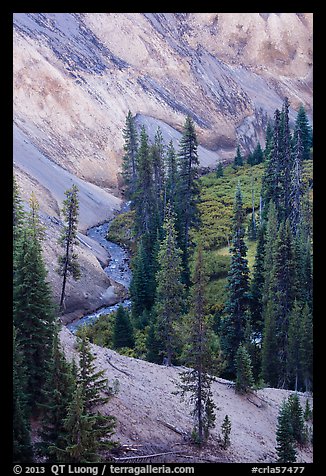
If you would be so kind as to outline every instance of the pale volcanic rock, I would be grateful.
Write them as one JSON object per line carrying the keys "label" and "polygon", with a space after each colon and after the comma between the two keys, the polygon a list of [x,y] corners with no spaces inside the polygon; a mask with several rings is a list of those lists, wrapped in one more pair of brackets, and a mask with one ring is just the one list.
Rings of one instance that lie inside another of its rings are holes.
{"label": "pale volcanic rock", "polygon": [[[309,13],[51,13],[14,13],[13,18],[13,99],[14,121],[14,166],[19,172],[19,182],[25,191],[36,190],[42,213],[58,217],[65,191],[75,182],[80,190],[80,214],[79,231],[85,233],[87,228],[110,219],[121,204],[119,188],[123,143],[122,129],[129,109],[136,118],[137,128],[145,123],[151,138],[160,125],[165,142],[171,140],[177,148],[186,114],[193,116],[199,141],[199,159],[203,167],[215,167],[218,161],[231,161],[238,143],[244,153],[252,150],[259,140],[264,145],[264,132],[269,117],[281,106],[285,95],[290,99],[290,120],[292,124],[301,101],[312,117],[312,41],[313,15]],[[91,261],[87,269],[103,275],[98,281],[107,279],[96,260],[94,267]],[[87,249],[86,253],[101,259],[101,252]],[[82,307],[85,300],[82,291],[77,295]],[[54,287],[59,290],[59,283],[53,272]],[[54,254],[49,252],[47,262],[50,267]],[[105,293],[108,286],[102,285],[100,293]]]}

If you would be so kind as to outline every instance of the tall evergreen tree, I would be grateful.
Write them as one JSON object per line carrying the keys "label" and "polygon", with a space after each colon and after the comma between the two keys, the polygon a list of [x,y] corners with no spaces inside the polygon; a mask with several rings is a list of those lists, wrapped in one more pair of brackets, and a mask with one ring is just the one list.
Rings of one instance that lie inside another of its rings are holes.
{"label": "tall evergreen tree", "polygon": [[278,457],[277,463],[294,463],[297,457],[295,447],[293,433],[290,410],[288,402],[284,401],[281,407],[279,412],[276,433],[276,438],[277,444],[276,449]]}
{"label": "tall evergreen tree", "polygon": [[247,248],[244,239],[244,213],[242,196],[240,184],[238,184],[236,191],[233,215],[233,233],[232,244],[230,250],[232,256],[230,270],[228,276],[228,298],[225,309],[226,314],[222,324],[222,349],[226,358],[227,365],[226,369],[227,373],[235,374],[235,354],[244,336],[245,322],[245,318],[249,303],[249,272],[248,263],[246,258]]}
{"label": "tall evergreen tree", "polygon": [[31,440],[31,430],[29,420],[28,401],[26,393],[27,389],[26,367],[24,363],[24,357],[17,341],[17,333],[14,326],[13,333],[13,461],[16,463],[23,463],[32,462],[33,458],[33,452]]}
{"label": "tall evergreen tree", "polygon": [[271,120],[269,120],[267,124],[265,139],[264,159],[269,160],[270,158],[270,156],[273,145],[273,126]]}
{"label": "tall evergreen tree", "polygon": [[292,233],[296,235],[299,227],[302,220],[302,198],[303,194],[302,177],[302,170],[303,150],[301,132],[299,129],[296,139],[293,156],[293,167],[291,171],[291,187],[289,199],[289,205],[290,209],[289,216],[291,227]]}
{"label": "tall evergreen tree", "polygon": [[303,160],[310,160],[310,149],[312,145],[312,131],[304,106],[300,105],[297,115],[295,125],[293,137],[293,143],[295,149],[296,145],[299,135],[301,137],[302,157]]}
{"label": "tall evergreen tree", "polygon": [[224,171],[223,167],[222,162],[219,161],[216,168],[216,177],[218,178],[223,177],[224,173]]}
{"label": "tall evergreen tree", "polygon": [[132,325],[130,320],[128,311],[125,310],[121,304],[116,313],[114,322],[113,333],[113,348],[118,349],[125,347],[133,348],[135,344],[134,334]]}
{"label": "tall evergreen tree", "polygon": [[100,458],[98,452],[99,449],[96,437],[95,426],[96,418],[85,411],[85,404],[83,392],[81,386],[77,386],[72,399],[68,406],[67,412],[67,416],[64,421],[65,436],[66,434],[64,449],[54,445],[50,447],[51,452],[55,455],[55,461],[62,463],[73,463],[78,464],[99,462]]}
{"label": "tall evergreen tree", "polygon": [[278,213],[279,221],[284,221],[289,218],[291,211],[290,195],[291,193],[291,175],[293,167],[292,140],[289,125],[289,102],[287,96],[283,102],[280,127],[281,126],[280,159],[280,199]]}
{"label": "tall evergreen tree", "polygon": [[221,428],[222,432],[222,441],[221,441],[223,450],[224,449],[226,449],[230,446],[231,442],[230,439],[231,427],[231,423],[230,419],[228,415],[225,415]]}
{"label": "tall evergreen tree", "polygon": [[58,260],[59,264],[58,271],[59,275],[63,277],[62,288],[60,302],[60,308],[62,312],[64,309],[64,303],[67,277],[71,275],[76,280],[80,278],[80,266],[78,260],[78,256],[74,251],[74,247],[78,244],[77,239],[78,216],[79,212],[78,189],[76,185],[74,185],[65,192],[66,198],[63,202],[62,211],[63,218],[66,223],[63,228],[59,241],[64,250],[64,254],[60,256]]}
{"label": "tall evergreen tree", "polygon": [[137,133],[133,117],[129,109],[126,119],[125,126],[123,130],[124,146],[124,151],[125,153],[123,157],[122,168],[122,175],[124,180],[125,188],[125,195],[126,199],[132,199],[134,192],[135,194],[137,179],[137,160],[138,140]]}
{"label": "tall evergreen tree", "polygon": [[236,155],[234,159],[234,166],[238,167],[239,166],[243,166],[243,158],[240,151],[240,147],[238,144],[236,151]]}
{"label": "tall evergreen tree", "polygon": [[196,256],[192,280],[193,284],[191,292],[192,293],[190,311],[187,317],[186,365],[190,368],[180,374],[181,381],[180,386],[183,398],[187,393],[190,393],[190,402],[193,407],[192,413],[195,423],[193,434],[195,440],[199,445],[203,445],[207,439],[210,431],[215,426],[215,405],[212,398],[211,385],[213,378],[209,373],[213,371],[216,364],[216,357],[213,356],[211,344],[211,326],[206,311],[205,289],[207,282],[207,278],[204,267],[202,245],[199,244]]}
{"label": "tall evergreen tree", "polygon": [[71,364],[68,363],[60,347],[58,331],[56,332],[53,341],[52,357],[47,374],[47,380],[44,389],[44,402],[41,406],[43,417],[43,424],[40,434],[42,441],[39,445],[39,451],[43,457],[45,457],[47,462],[57,462],[53,452],[53,447],[56,447],[55,455],[59,449],[65,450],[67,433],[66,435],[65,419],[67,418],[69,405],[73,398],[74,391],[76,390],[76,381],[73,373]]}
{"label": "tall evergreen tree", "polygon": [[264,283],[264,268],[265,246],[265,241],[266,227],[265,224],[258,227],[257,238],[257,245],[255,259],[253,267],[253,276],[251,282],[250,293],[251,297],[250,302],[250,308],[253,331],[256,335],[256,337],[261,337],[263,322],[263,318],[262,314],[263,310],[263,303],[262,303]]}
{"label": "tall evergreen tree", "polygon": [[273,201],[277,211],[279,210],[281,193],[281,182],[280,178],[281,172],[281,158],[282,150],[281,141],[282,137],[281,130],[281,112],[276,108],[274,115],[273,144],[270,151],[268,160],[266,162],[265,168],[262,181],[262,189],[263,211],[263,219],[266,220],[268,213],[269,203]]}
{"label": "tall evergreen tree", "polygon": [[165,186],[164,167],[164,146],[162,134],[161,130],[158,126],[154,139],[154,144],[150,147],[151,155],[151,161],[153,166],[154,184],[154,192],[157,211],[158,223],[158,227],[162,226],[164,217],[164,190]]}
{"label": "tall evergreen tree", "polygon": [[301,350],[302,361],[301,365],[303,381],[304,381],[305,391],[311,391],[313,382],[313,324],[312,313],[307,303],[305,303],[303,307],[302,314],[302,337],[303,335],[302,344],[302,352]]}
{"label": "tall evergreen tree", "polygon": [[304,444],[306,440],[306,434],[303,414],[303,410],[300,403],[299,398],[297,393],[289,395],[288,400],[289,410],[292,429],[292,434],[295,441],[300,445]]}
{"label": "tall evergreen tree", "polygon": [[197,204],[199,196],[199,190],[197,181],[198,175],[198,168],[199,162],[197,150],[198,144],[194,123],[190,116],[187,116],[185,122],[179,149],[179,173],[177,193],[177,227],[179,239],[179,246],[183,252],[184,282],[187,287],[190,282],[189,259],[190,254],[191,242],[189,233],[192,226],[194,227],[198,226],[198,213]]}
{"label": "tall evergreen tree", "polygon": [[16,179],[14,175],[13,180],[13,241],[15,246],[23,227],[25,214],[20,194],[20,190]]}
{"label": "tall evergreen tree", "polygon": [[176,152],[174,148],[172,140],[171,140],[167,148],[165,160],[165,169],[166,173],[165,182],[165,195],[164,204],[170,203],[173,210],[176,210],[176,204],[177,182],[178,175],[177,164],[177,159]]}
{"label": "tall evergreen tree", "polygon": [[13,283],[13,313],[14,323],[18,333],[18,341],[25,358],[27,381],[27,391],[31,408],[35,409],[36,404],[43,400],[42,391],[45,381],[45,376],[51,356],[54,318],[54,311],[51,292],[46,279],[47,273],[44,262],[38,232],[40,226],[36,214],[32,220],[30,214],[26,226],[23,230],[15,260],[16,264]]}
{"label": "tall evergreen tree", "polygon": [[236,353],[235,359],[236,373],[236,378],[235,387],[237,392],[242,393],[247,393],[253,386],[254,382],[252,370],[252,366],[250,356],[244,344],[240,344]]}
{"label": "tall evergreen tree", "polygon": [[157,285],[155,307],[157,318],[158,333],[162,341],[164,351],[167,357],[167,364],[171,365],[176,343],[176,338],[175,323],[180,317],[183,308],[184,290],[184,286],[181,280],[182,272],[182,263],[181,250],[178,248],[175,227],[175,216],[168,203],[163,227],[165,234],[158,253],[158,270],[156,276]]}
{"label": "tall evergreen tree", "polygon": [[97,371],[94,362],[95,358],[90,349],[90,342],[83,329],[79,334],[80,339],[78,351],[79,351],[79,362],[78,383],[81,387],[85,405],[85,411],[92,411],[97,406],[108,402],[109,398],[100,395],[107,390],[107,380],[104,376],[104,370]]}
{"label": "tall evergreen tree", "polygon": [[142,126],[140,136],[140,142],[137,157],[137,179],[136,190],[134,194],[133,207],[135,210],[135,231],[138,238],[144,234],[152,234],[155,238],[156,232],[156,228],[155,215],[157,211],[155,204],[156,203],[155,198],[153,176],[153,164],[151,158],[148,136],[144,126]]}

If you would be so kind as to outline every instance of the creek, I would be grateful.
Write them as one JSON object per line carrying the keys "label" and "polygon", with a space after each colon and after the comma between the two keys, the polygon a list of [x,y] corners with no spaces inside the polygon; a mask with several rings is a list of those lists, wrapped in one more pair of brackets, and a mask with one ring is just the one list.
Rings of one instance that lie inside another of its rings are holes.
{"label": "creek", "polygon": [[[104,271],[110,280],[113,280],[128,289],[130,285],[132,275],[129,265],[130,255],[126,249],[114,243],[107,240],[106,237],[112,221],[112,220],[99,225],[89,228],[87,232],[88,236],[99,243],[109,254],[110,257],[108,265],[104,269]],[[80,319],[67,325],[67,328],[74,333],[80,326],[92,324],[103,314],[109,314],[117,310],[120,305],[126,308],[130,308],[131,302],[128,298],[113,305],[108,306],[104,306],[92,313],[84,316]],[[120,213],[127,211],[129,208],[130,202],[126,202],[120,210]]]}

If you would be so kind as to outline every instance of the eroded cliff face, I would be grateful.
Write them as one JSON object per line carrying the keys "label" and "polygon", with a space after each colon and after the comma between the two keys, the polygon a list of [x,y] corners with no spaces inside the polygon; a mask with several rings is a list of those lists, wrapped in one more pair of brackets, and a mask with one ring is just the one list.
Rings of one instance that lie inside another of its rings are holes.
{"label": "eroded cliff face", "polygon": [[[216,161],[233,159],[238,142],[246,152],[264,140],[262,130],[275,109],[281,107],[284,96],[288,96],[291,104],[290,117],[292,121],[301,102],[311,116],[312,110],[312,14],[224,13],[45,13],[16,13],[13,22],[14,164],[25,202],[33,189],[38,198],[48,237],[44,247],[54,295],[60,292],[60,280],[54,269],[58,253],[56,219],[60,219],[60,210],[66,189],[76,182],[80,191],[80,216],[79,231],[84,234],[87,228],[109,219],[122,202],[119,196],[119,173],[123,148],[122,130],[129,109],[135,115],[138,128],[144,123],[151,137],[159,125],[166,140],[172,139],[177,147],[186,113],[194,118],[199,140],[199,158],[203,166],[215,166]],[[67,311],[96,308],[106,301],[110,285],[99,264],[94,249],[83,246],[82,258],[88,282],[71,283]],[[85,297],[82,290],[88,286],[89,296]]]}
{"label": "eroded cliff face", "polygon": [[158,120],[173,128],[177,139],[186,114],[191,114],[195,121],[201,146],[214,152],[208,159],[204,158],[205,165],[213,165],[217,160],[232,157],[237,142],[250,149],[262,137],[261,126],[265,125],[267,119],[282,102],[284,95],[288,95],[293,110],[302,102],[311,113],[312,105],[312,14],[223,13],[219,14],[99,13],[74,14],[62,13],[54,14],[25,13],[14,15],[14,114],[16,125],[43,154],[70,172],[102,187],[116,188],[123,142],[121,131],[128,111],[146,118],[147,122]]}

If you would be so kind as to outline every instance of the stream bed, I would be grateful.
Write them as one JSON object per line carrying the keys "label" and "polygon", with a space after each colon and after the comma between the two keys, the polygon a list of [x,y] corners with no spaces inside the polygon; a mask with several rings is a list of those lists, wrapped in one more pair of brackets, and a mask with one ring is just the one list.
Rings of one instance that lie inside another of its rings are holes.
{"label": "stream bed", "polygon": [[[129,289],[132,275],[129,265],[130,256],[128,251],[124,248],[106,239],[107,233],[112,220],[91,228],[87,232],[88,236],[96,241],[109,253],[110,259],[108,265],[103,269],[109,278]],[[84,316],[80,319],[67,325],[67,328],[74,333],[80,326],[92,324],[102,315],[111,313],[117,310],[120,305],[126,308],[131,308],[131,301],[126,299],[111,306],[104,306],[90,314]],[[120,213],[128,210],[129,204],[128,201],[121,209]]]}

